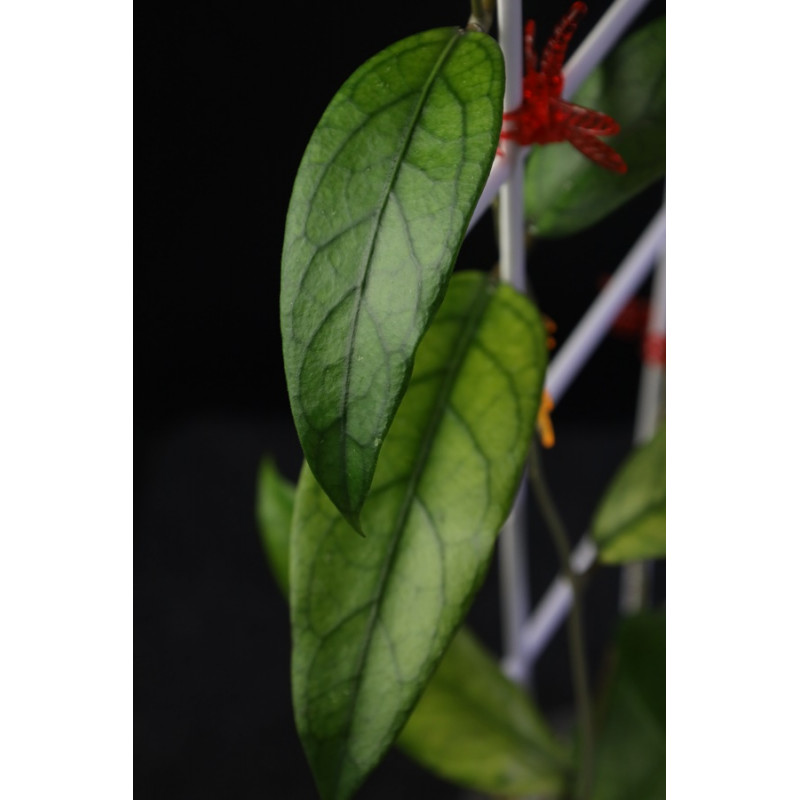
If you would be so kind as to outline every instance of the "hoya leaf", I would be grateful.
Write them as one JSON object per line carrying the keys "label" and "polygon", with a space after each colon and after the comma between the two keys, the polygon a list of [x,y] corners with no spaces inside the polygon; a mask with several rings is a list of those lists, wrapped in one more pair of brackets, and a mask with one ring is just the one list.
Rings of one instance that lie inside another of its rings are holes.
{"label": "hoya leaf", "polygon": [[289,553],[289,533],[296,489],[294,485],[281,475],[273,459],[265,458],[260,465],[257,482],[256,509],[258,528],[262,543],[274,576],[284,595],[288,595]]}
{"label": "hoya leaf", "polygon": [[451,644],[396,742],[400,749],[441,777],[470,789],[493,795],[514,796],[560,797],[571,765],[570,759],[524,691],[502,674],[495,660],[468,629],[462,628]]}
{"label": "hoya leaf", "polygon": [[609,114],[621,125],[621,131],[607,141],[625,160],[629,169],[623,176],[599,167],[566,142],[533,148],[526,164],[525,185],[526,217],[532,232],[539,237],[557,237],[575,233],[596,223],[665,175],[666,153],[665,72],[665,20],[662,16],[627,38],[588,78],[573,99],[577,104]]}
{"label": "hoya leaf", "polygon": [[661,611],[641,614],[624,620],[618,632],[615,653],[615,665],[601,715],[597,740],[593,800],[663,800],[666,796],[666,628],[665,613]]}
{"label": "hoya leaf", "polygon": [[666,429],[663,423],[654,437],[631,454],[618,471],[606,492],[593,519],[591,531],[598,548],[600,561],[610,564],[616,564],[665,557],[666,535]]}
{"label": "hoya leaf", "polygon": [[324,113],[309,142],[296,177],[285,228],[280,299],[283,348],[288,393],[300,441],[311,470],[336,506],[355,526],[374,474],[378,454],[410,376],[415,350],[443,296],[458,250],[495,154],[501,123],[505,65],[496,42],[487,35],[447,28],[428,31],[400,41],[368,61],[346,81]]}
{"label": "hoya leaf", "polygon": [[380,760],[404,723],[464,616],[490,561],[494,540],[513,502],[534,428],[546,360],[545,335],[539,314],[527,299],[508,286],[496,286],[482,273],[460,273],[453,278],[447,295],[417,353],[413,375],[382,450],[373,485],[361,515],[366,538],[359,537],[338,512],[307,467],[301,472],[292,524],[290,600],[293,641],[292,686],[297,727],[323,800],[346,800]]}
{"label": "hoya leaf", "polygon": [[[559,795],[571,766],[570,759],[527,694],[503,675],[496,660],[467,628],[462,626],[453,639],[396,742],[396,746],[412,759],[444,779],[472,790],[497,795]],[[265,460],[261,469],[258,490],[259,528],[266,555],[280,587],[288,594],[288,555],[294,487],[278,475],[271,460]]]}

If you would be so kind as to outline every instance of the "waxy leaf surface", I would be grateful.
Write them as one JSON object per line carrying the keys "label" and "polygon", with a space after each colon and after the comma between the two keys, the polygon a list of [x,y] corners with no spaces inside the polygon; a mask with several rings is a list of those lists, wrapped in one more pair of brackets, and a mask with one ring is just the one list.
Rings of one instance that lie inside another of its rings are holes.
{"label": "waxy leaf surface", "polygon": [[310,469],[341,512],[356,526],[373,477],[378,454],[407,383],[418,344],[442,298],[473,209],[487,177],[498,143],[504,78],[503,56],[492,37],[451,29],[436,29],[405,39],[381,52],[355,72],[337,93],[315,129],[298,170],[287,217],[282,261],[281,320],[286,381],[297,430]]}
{"label": "waxy leaf surface", "polygon": [[[572,766],[569,758],[526,692],[504,676],[496,660],[466,627],[460,627],[395,743],[399,749],[438,776],[469,789],[495,795],[558,795]],[[257,501],[259,530],[265,552],[279,586],[288,595],[289,568],[288,559],[294,487],[278,474],[272,461],[266,459],[260,470]]]}
{"label": "waxy leaf surface", "polygon": [[494,286],[483,273],[460,273],[453,277],[446,298],[418,350],[413,375],[382,450],[373,485],[362,512],[364,539],[349,526],[306,467],[301,473],[293,515],[290,554],[290,601],[293,639],[292,685],[297,727],[323,800],[348,799],[389,747],[405,721],[464,616],[491,559],[495,538],[513,503],[534,429],[546,361],[545,335],[539,314],[526,298],[507,286]]}
{"label": "waxy leaf surface", "polygon": [[610,565],[665,557],[666,541],[666,429],[663,423],[652,439],[635,450],[621,466],[605,493],[592,522],[591,533],[598,547],[599,560]]}
{"label": "waxy leaf surface", "polygon": [[618,632],[615,647],[615,666],[601,711],[596,750],[594,791],[591,800],[663,800],[666,796],[666,628],[665,613],[661,611],[640,614],[623,621]]}
{"label": "waxy leaf surface", "polygon": [[593,225],[665,175],[666,153],[665,70],[665,20],[661,17],[631,35],[591,74],[573,98],[574,103],[611,115],[620,125],[622,131],[606,140],[625,160],[629,170],[623,175],[600,168],[566,142],[533,148],[526,165],[525,186],[526,217],[533,234],[542,237],[568,236]]}

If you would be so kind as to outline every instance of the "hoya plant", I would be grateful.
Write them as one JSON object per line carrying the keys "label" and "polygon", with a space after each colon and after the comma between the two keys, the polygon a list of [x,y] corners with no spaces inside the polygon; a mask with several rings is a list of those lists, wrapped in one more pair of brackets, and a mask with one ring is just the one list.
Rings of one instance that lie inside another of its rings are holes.
{"label": "hoya plant", "polygon": [[[525,284],[525,249],[537,238],[568,237],[600,221],[664,175],[664,18],[657,19],[622,37],[641,3],[619,2],[608,11],[601,36],[584,57],[580,82],[566,54],[586,6],[574,2],[540,48],[532,22],[523,28],[520,2],[474,2],[452,27],[420,31],[378,52],[346,79],[322,115],[300,162],[286,219],[280,304],[286,383],[304,463],[299,476],[282,476],[268,457],[259,475],[259,523],[267,556],[289,603],[292,637],[291,684],[296,726],[321,799],[351,799],[393,745],[445,780],[492,796],[553,798],[651,798],[664,794],[664,609],[641,608],[620,621],[612,674],[599,690],[587,676],[577,580],[567,537],[545,481],[539,449],[553,443],[548,413],[561,394],[551,361],[548,323]],[[496,551],[499,534],[510,542],[525,534],[524,516],[515,503],[527,481],[563,561],[575,696],[574,727],[566,734],[555,730],[519,681],[526,667],[523,648],[502,664],[463,623]],[[590,560],[602,565],[638,564],[665,556],[665,422],[658,391],[651,422],[606,492],[589,531]],[[454,270],[477,216],[496,214],[499,263]],[[630,280],[611,287],[605,322],[639,284]],[[655,259],[658,230],[636,263]]]}

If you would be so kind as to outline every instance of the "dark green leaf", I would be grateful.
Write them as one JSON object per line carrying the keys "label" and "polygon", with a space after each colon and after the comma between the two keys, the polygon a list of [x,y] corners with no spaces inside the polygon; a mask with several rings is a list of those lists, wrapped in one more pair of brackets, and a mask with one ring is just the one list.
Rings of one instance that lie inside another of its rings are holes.
{"label": "dark green leaf", "polygon": [[594,517],[591,531],[598,548],[600,561],[615,564],[664,557],[666,541],[666,429],[663,423],[652,440],[636,449],[622,465],[606,492]]}
{"label": "dark green leaf", "polygon": [[666,624],[664,611],[639,615],[624,620],[618,633],[616,648],[616,664],[605,701],[597,741],[593,800],[663,800],[666,795]]}
{"label": "dark green leaf", "polygon": [[546,360],[545,336],[540,316],[527,299],[509,287],[492,285],[483,273],[461,273],[454,276],[444,302],[418,350],[413,375],[382,450],[373,486],[361,515],[366,538],[359,537],[343,519],[307,468],[301,472],[293,518],[291,548],[292,682],[297,726],[323,799],[347,799],[390,746],[459,625],[490,561],[495,537],[513,502],[534,428]]}
{"label": "dark green leaf", "polygon": [[620,133],[608,139],[608,144],[623,156],[628,166],[628,173],[620,175],[597,166],[566,142],[533,148],[526,166],[525,189],[526,216],[533,233],[541,237],[555,237],[571,234],[593,225],[662,177],[665,172],[666,129],[665,108],[665,18],[660,18],[628,37],[586,81],[573,99],[578,104],[611,115],[621,126]]}
{"label": "dark green leaf", "polygon": [[444,293],[461,241],[493,160],[499,134],[504,77],[503,58],[495,41],[487,35],[438,28],[406,39],[386,49],[357,70],[335,96],[312,135],[297,175],[287,218],[282,262],[281,319],[286,379],[296,427],[310,468],[338,508],[355,526],[374,474],[378,454],[411,372],[414,353]]}
{"label": "dark green leaf", "polygon": [[494,795],[551,797],[560,795],[571,765],[569,757],[557,742],[523,690],[503,676],[494,659],[468,630],[462,628],[453,641],[397,741],[397,745],[406,753],[441,777],[474,790]]}
{"label": "dark green leaf", "polygon": [[296,490],[294,485],[285,479],[278,471],[274,461],[270,458],[264,458],[261,463],[258,476],[256,500],[257,504],[256,510],[258,527],[262,543],[274,576],[283,593],[288,596],[289,586],[289,534]]}
{"label": "dark green leaf", "polygon": [[[395,744],[410,757],[444,779],[473,790],[491,794],[524,795],[535,793],[543,797],[556,792],[565,784],[565,777],[571,766],[569,759],[527,694],[503,675],[496,661],[469,630],[462,626],[455,636]],[[288,560],[291,520],[286,511],[293,501],[294,488],[276,473],[272,461],[264,461],[258,488],[259,527],[266,554],[280,586],[288,593]]]}

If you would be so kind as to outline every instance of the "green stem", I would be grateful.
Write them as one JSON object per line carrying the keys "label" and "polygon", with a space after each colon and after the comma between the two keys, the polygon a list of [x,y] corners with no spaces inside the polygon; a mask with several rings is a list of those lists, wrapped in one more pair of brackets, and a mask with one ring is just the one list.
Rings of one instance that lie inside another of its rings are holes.
{"label": "green stem", "polygon": [[570,662],[579,730],[579,764],[576,796],[578,800],[586,800],[590,797],[593,777],[593,752],[594,748],[592,722],[591,697],[589,684],[587,658],[585,649],[582,617],[580,605],[578,580],[570,564],[571,548],[568,534],[554,502],[544,476],[538,442],[533,442],[530,455],[530,482],[539,507],[558,554],[562,570],[572,589],[573,599],[568,620],[568,635]]}
{"label": "green stem", "polygon": [[467,26],[467,30],[477,31],[487,33],[492,26],[495,7],[495,0],[471,0],[471,14]]}

